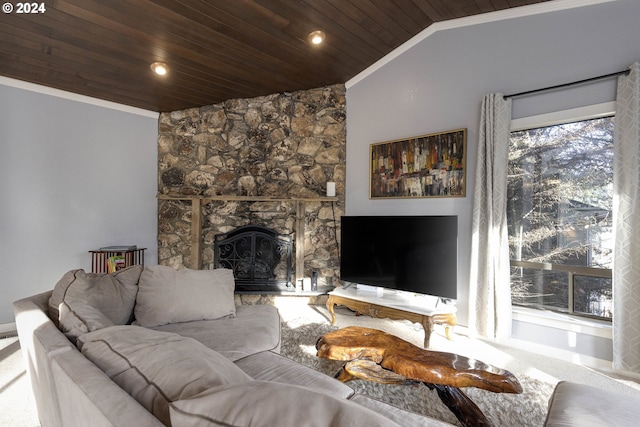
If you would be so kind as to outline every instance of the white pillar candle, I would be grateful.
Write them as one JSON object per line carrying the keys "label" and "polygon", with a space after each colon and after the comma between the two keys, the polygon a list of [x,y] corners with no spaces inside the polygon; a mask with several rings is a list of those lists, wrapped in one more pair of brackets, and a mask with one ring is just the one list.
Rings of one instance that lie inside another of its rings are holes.
{"label": "white pillar candle", "polygon": [[327,197],[334,197],[336,194],[336,186],[335,188],[336,183],[334,182],[327,182],[326,193]]}

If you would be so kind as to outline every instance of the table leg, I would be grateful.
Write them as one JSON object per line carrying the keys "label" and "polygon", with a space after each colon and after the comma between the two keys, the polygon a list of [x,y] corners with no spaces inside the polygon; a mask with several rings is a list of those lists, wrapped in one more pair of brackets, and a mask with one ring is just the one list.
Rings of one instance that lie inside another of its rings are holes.
{"label": "table leg", "polygon": [[452,329],[457,323],[456,315],[452,313],[448,313],[444,314],[437,314],[430,316],[423,316],[421,323],[425,331],[425,335],[424,346],[425,349],[429,347],[430,337],[432,331],[435,324],[443,324],[445,328],[445,335],[448,340],[452,340],[452,334],[451,336]]}
{"label": "table leg", "polygon": [[334,325],[336,321],[336,315],[334,311],[335,302],[333,297],[334,296],[330,295],[327,301],[326,305],[327,309],[331,315],[331,325]]}
{"label": "table leg", "polygon": [[447,339],[451,341],[452,340],[451,331],[451,327],[449,325],[445,325],[445,335]]}
{"label": "table leg", "polygon": [[490,427],[491,424],[484,414],[472,400],[458,388],[444,385],[425,383],[424,384],[431,389],[436,389],[441,400],[451,411],[462,424],[465,427]]}
{"label": "table leg", "polygon": [[422,316],[422,320],[421,323],[423,327],[425,336],[424,337],[424,347],[425,349],[429,348],[430,342],[430,336],[432,332],[434,323],[432,317],[430,316]]}

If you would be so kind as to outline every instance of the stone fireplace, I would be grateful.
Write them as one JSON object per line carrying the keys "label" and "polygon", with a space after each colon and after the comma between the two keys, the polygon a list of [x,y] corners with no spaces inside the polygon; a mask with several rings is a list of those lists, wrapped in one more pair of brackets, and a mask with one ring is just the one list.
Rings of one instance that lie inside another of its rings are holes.
{"label": "stone fireplace", "polygon": [[[346,144],[345,123],[346,113],[344,84],[290,93],[275,94],[257,98],[230,100],[220,104],[160,114],[159,123],[158,154],[158,222],[159,264],[207,270],[215,267],[215,237],[249,225],[269,228],[279,235],[292,237],[292,283],[317,271],[320,284],[337,285],[339,274],[339,220],[344,211],[344,193]],[[336,197],[326,197],[326,186],[329,181],[336,183]]]}

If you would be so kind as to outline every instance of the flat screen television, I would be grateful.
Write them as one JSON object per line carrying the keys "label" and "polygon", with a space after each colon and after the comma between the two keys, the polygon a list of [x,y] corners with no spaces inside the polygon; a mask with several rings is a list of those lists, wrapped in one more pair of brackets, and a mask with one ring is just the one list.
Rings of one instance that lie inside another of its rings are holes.
{"label": "flat screen television", "polygon": [[457,299],[457,216],[342,216],[341,221],[340,276],[343,281],[424,294],[449,299]]}

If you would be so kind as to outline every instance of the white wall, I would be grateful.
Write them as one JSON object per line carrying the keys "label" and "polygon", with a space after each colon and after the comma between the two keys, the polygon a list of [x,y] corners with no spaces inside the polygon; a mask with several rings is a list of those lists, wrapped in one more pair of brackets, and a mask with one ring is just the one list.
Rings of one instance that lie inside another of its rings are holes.
{"label": "white wall", "polygon": [[[640,0],[619,0],[610,2],[557,0],[538,5],[435,25],[402,48],[386,64],[367,70],[347,83],[347,156],[346,215],[381,214],[455,214],[459,215],[459,242],[458,299],[459,323],[467,325],[471,218],[481,97],[490,92],[515,93],[580,80],[626,69],[634,62],[640,60]],[[369,145],[372,143],[459,128],[468,128],[467,163],[467,198],[369,200]],[[615,99],[615,79],[529,97],[514,99],[513,104],[513,118],[610,101]]]}
{"label": "white wall", "polygon": [[147,264],[157,264],[157,200],[157,114],[143,110],[110,108],[111,104],[2,78],[0,82],[0,326],[14,322],[11,301],[50,289],[66,271],[76,268],[91,270],[91,257],[88,250],[114,244],[133,244],[148,248],[144,257]]}

